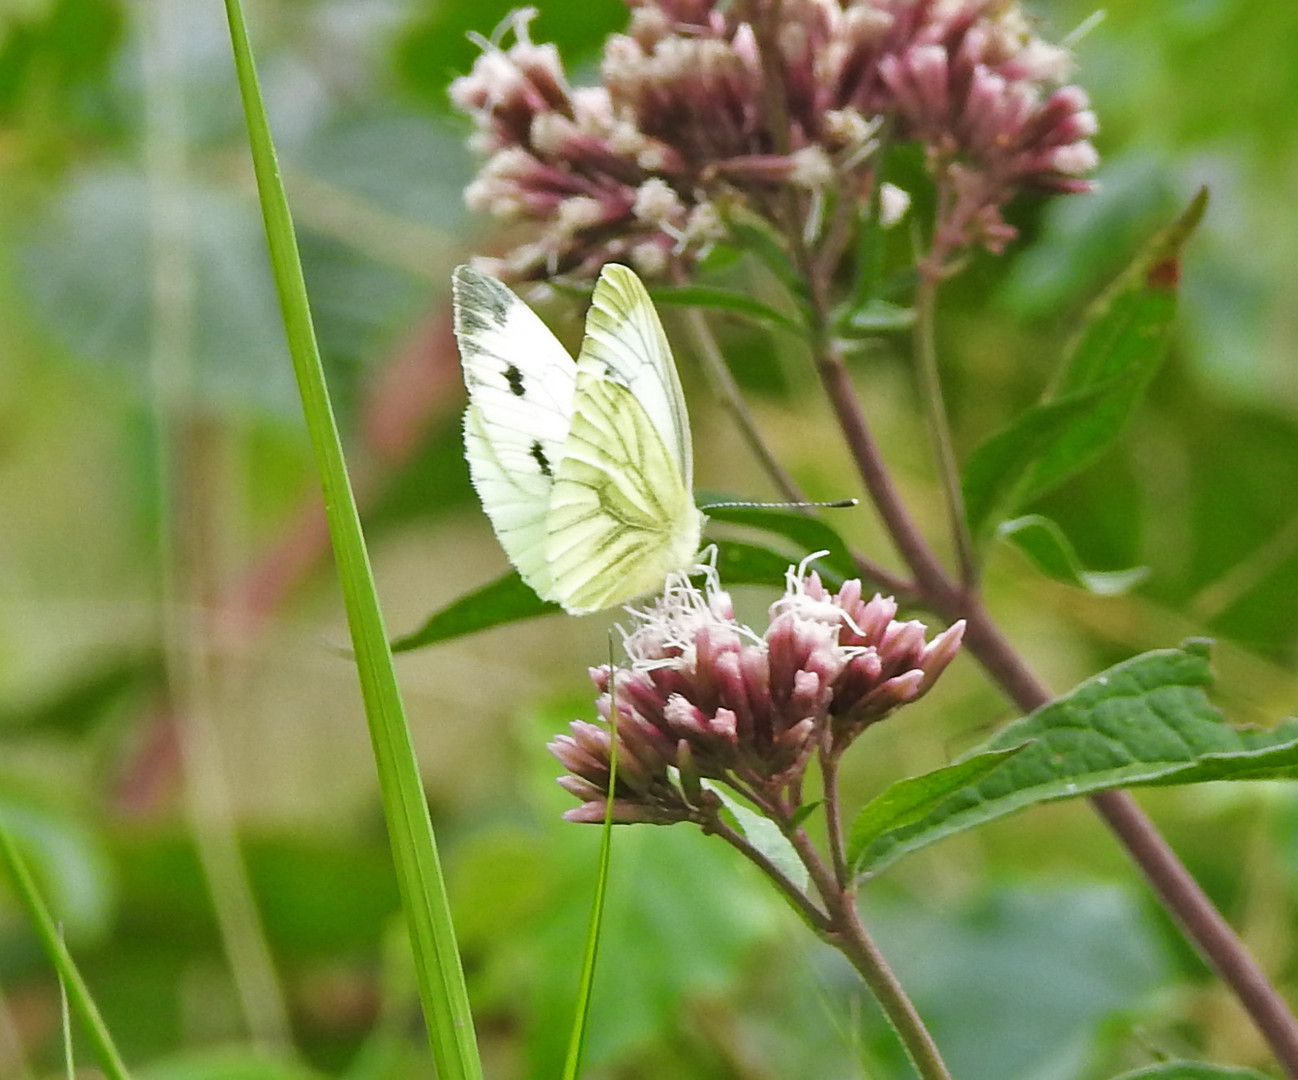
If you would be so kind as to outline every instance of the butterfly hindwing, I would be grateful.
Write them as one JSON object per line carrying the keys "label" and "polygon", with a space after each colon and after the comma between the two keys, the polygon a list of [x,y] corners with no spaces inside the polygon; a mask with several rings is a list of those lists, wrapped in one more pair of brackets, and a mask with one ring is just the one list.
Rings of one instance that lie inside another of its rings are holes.
{"label": "butterfly hindwing", "polygon": [[547,546],[554,597],[571,611],[588,611],[616,605],[660,587],[668,573],[688,567],[698,549],[702,520],[692,501],[690,437],[682,392],[662,326],[640,281],[627,267],[607,265],[596,285],[577,371],[572,423],[551,496]]}
{"label": "butterfly hindwing", "polygon": [[552,583],[545,556],[546,521],[555,472],[570,428],[576,366],[570,355],[532,310],[495,278],[462,265],[453,276],[455,327],[469,398],[465,419],[465,447],[472,480],[500,542],[525,581],[545,598]]}

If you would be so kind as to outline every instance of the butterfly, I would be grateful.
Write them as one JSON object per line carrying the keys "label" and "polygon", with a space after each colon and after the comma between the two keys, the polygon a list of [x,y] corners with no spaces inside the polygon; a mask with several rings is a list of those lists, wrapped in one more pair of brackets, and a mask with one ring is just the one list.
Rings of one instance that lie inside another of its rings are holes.
{"label": "butterfly", "polygon": [[608,264],[595,285],[580,352],[576,362],[535,313],[496,278],[464,265],[453,274],[454,323],[469,399],[464,421],[465,450],[473,484],[504,550],[524,581],[543,599],[556,602],[570,613],[581,614],[616,606],[661,587],[670,573],[691,568],[697,555],[704,518],[693,502],[691,439],[683,393],[662,325],[641,280],[627,266]]}

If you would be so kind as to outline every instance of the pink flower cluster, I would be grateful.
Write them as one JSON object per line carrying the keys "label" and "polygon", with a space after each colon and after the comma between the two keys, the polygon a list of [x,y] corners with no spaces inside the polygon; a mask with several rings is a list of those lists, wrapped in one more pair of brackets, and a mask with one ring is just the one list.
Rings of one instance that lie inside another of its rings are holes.
{"label": "pink flower cluster", "polygon": [[1020,187],[1083,191],[1097,157],[1089,140],[1097,127],[1082,90],[1062,84],[1069,70],[1068,53],[1033,36],[1015,5],[1002,0],[760,0],[722,4],[703,0],[641,0],[633,3],[628,33],[610,37],[605,46],[599,87],[571,88],[555,47],[531,42],[523,16],[514,20],[515,43],[506,48],[487,43],[472,72],[452,83],[451,98],[476,124],[475,144],[488,158],[466,195],[473,208],[539,225],[536,237],[495,270],[515,279],[562,273],[591,278],[605,261],[626,260],[647,276],[660,275],[724,235],[727,213],[734,202],[771,220],[788,207],[779,192],[793,190],[809,205],[816,197],[870,202],[880,132],[924,144],[930,168],[946,195],[943,222],[949,240],[998,247],[1010,234],[999,209]]}
{"label": "pink flower cluster", "polygon": [[[825,589],[816,573],[803,576],[791,570],[786,594],[772,606],[769,628],[760,636],[736,620],[727,594],[714,581],[699,591],[683,575],[670,582],[662,598],[637,616],[640,624],[626,639],[630,670],[592,669],[592,677],[601,694],[599,709],[606,722],[616,714],[617,768],[614,815],[617,822],[694,820],[704,824],[719,802],[704,781],[718,781],[760,804],[771,805],[799,783],[808,762],[816,752],[838,756],[865,727],[927,692],[958,650],[965,626],[960,622],[928,641],[923,623],[896,621],[896,602],[880,597],[862,600],[860,581],[848,581],[836,593]],[[559,782],[583,802],[565,815],[569,820],[593,822],[604,818],[610,772],[610,726],[577,721],[549,747],[569,771]]]}

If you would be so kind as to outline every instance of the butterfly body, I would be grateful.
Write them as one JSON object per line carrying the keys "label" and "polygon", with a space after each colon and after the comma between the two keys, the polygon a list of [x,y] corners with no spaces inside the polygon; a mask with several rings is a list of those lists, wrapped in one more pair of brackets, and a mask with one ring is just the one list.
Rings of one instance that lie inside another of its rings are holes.
{"label": "butterfly body", "polygon": [[581,352],[575,362],[537,316],[498,280],[465,266],[454,272],[455,327],[470,399],[465,418],[465,451],[474,485],[509,559],[536,593],[576,614],[612,607],[659,588],[669,573],[691,567],[698,549],[703,521],[692,497],[692,447],[682,391],[662,326],[640,280],[627,267],[608,265],[596,285]]}

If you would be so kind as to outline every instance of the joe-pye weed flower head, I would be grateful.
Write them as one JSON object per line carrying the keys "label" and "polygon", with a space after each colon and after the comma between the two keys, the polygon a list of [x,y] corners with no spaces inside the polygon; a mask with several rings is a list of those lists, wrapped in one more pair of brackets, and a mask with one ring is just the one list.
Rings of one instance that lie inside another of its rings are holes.
{"label": "joe-pye weed flower head", "polygon": [[1069,53],[1036,37],[1015,4],[996,0],[792,0],[721,4],[679,0],[632,1],[629,27],[604,43],[600,86],[571,88],[556,49],[528,37],[529,11],[514,16],[510,46],[485,42],[472,72],[451,84],[451,100],[475,122],[474,145],[487,159],[465,195],[471,207],[504,219],[532,222],[533,237],[492,269],[516,281],[560,273],[591,279],[606,261],[627,261],[648,277],[686,266],[725,233],[725,222],[738,207],[771,220],[788,211],[788,192],[812,204],[830,198],[866,206],[878,179],[876,155],[882,137],[921,144],[941,198],[934,245],[943,256],[974,243],[998,251],[1014,233],[1001,216],[1002,205],[1024,187],[1067,192],[1086,191],[1097,156],[1090,142],[1097,126],[1083,90],[1064,84],[1070,71]]}
{"label": "joe-pye weed flower head", "polygon": [[790,567],[784,593],[771,607],[769,625],[762,635],[739,622],[714,572],[698,587],[684,574],[674,575],[660,599],[631,613],[635,624],[625,636],[627,668],[592,668],[604,725],[577,721],[549,747],[569,771],[559,782],[583,802],[564,816],[574,821],[602,821],[608,796],[612,730],[618,741],[613,817],[620,822],[693,820],[705,825],[718,812],[720,800],[702,781],[721,782],[768,811],[791,812],[808,762],[820,752],[837,758],[864,729],[927,691],[958,650],[965,624],[957,623],[928,641],[923,623],[896,621],[896,602],[879,596],[864,600],[859,580],[848,581],[836,591],[827,590],[816,573]]}

